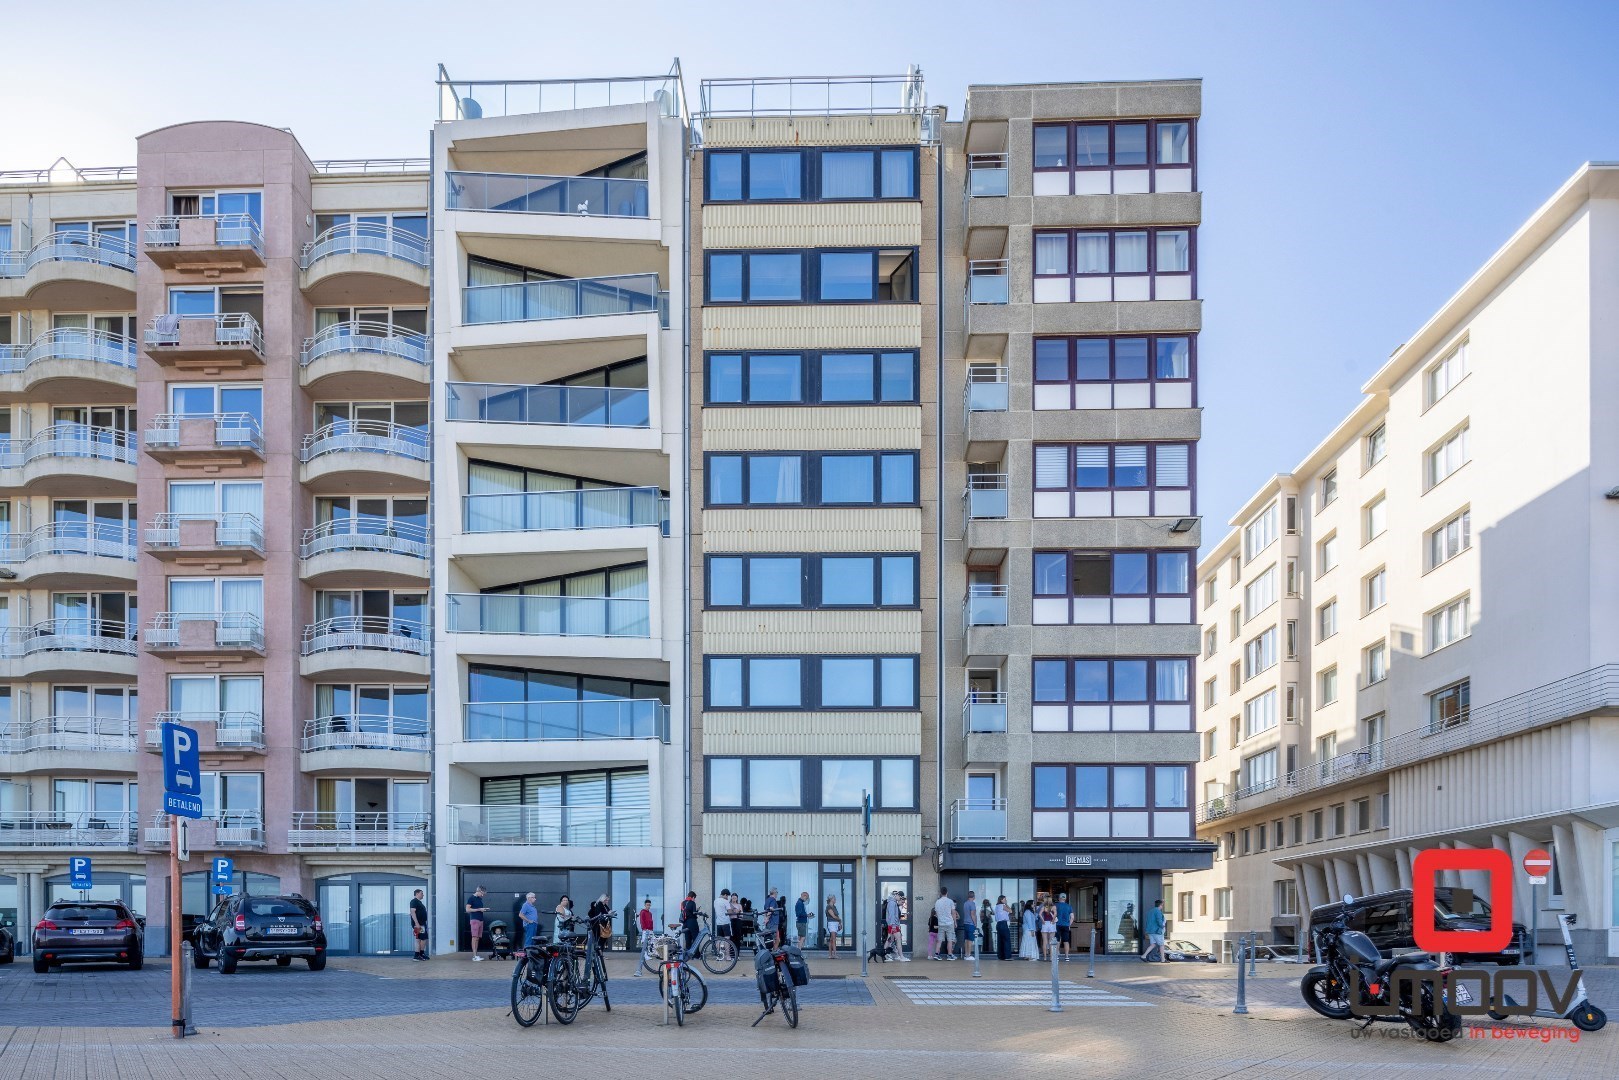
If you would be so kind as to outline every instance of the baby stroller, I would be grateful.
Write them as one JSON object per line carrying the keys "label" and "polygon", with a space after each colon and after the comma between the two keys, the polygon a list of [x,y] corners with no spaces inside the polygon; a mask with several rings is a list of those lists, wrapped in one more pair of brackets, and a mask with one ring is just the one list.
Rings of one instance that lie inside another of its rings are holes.
{"label": "baby stroller", "polygon": [[885,926],[882,941],[868,953],[868,960],[872,962],[888,962],[899,958],[891,943],[900,929],[896,926]]}
{"label": "baby stroller", "polygon": [[512,958],[512,944],[507,925],[504,921],[495,921],[490,923],[487,929],[487,933],[492,959],[508,960]]}

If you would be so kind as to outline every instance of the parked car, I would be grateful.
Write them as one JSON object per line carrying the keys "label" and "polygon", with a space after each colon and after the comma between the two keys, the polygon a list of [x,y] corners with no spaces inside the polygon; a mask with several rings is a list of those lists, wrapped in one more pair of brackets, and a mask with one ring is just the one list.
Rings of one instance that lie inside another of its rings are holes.
{"label": "parked car", "polygon": [[45,974],[50,968],[72,963],[121,963],[137,971],[143,966],[144,924],[122,901],[107,901],[58,901],[48,908],[33,930],[33,966],[36,973]]}
{"label": "parked car", "polygon": [[12,964],[15,957],[15,936],[12,928],[14,924],[8,919],[0,922],[0,965]]}
{"label": "parked car", "polygon": [[[1351,913],[1348,928],[1366,933],[1385,956],[1417,950],[1413,929],[1413,893],[1408,888],[1353,898],[1348,907]],[[1435,887],[1434,925],[1443,930],[1484,932],[1490,925],[1490,908],[1487,901],[1475,894],[1469,910],[1457,911],[1452,907],[1453,891],[1450,887]],[[1482,963],[1514,966],[1522,962],[1521,945],[1527,931],[1522,923],[1513,922],[1513,942],[1499,953],[1454,953],[1455,962],[1461,964]],[[1347,906],[1341,902],[1313,908],[1310,917],[1310,932],[1336,918]]]}
{"label": "parked car", "polygon": [[1166,942],[1165,951],[1166,960],[1181,962],[1202,962],[1213,963],[1217,961],[1215,955],[1191,942],[1183,940],[1171,940]]}
{"label": "parked car", "polygon": [[321,918],[316,908],[301,896],[294,894],[285,896],[234,895],[220,900],[209,917],[198,924],[193,934],[194,966],[203,970],[216,958],[223,974],[234,973],[240,961],[274,960],[281,967],[289,966],[294,958],[304,958],[312,972],[325,968],[327,943]]}

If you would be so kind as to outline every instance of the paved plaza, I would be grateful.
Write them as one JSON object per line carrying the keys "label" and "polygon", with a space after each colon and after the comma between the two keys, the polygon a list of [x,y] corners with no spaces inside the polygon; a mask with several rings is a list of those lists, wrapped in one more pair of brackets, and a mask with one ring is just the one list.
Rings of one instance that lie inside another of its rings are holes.
{"label": "paved plaza", "polygon": [[[633,977],[629,957],[611,958],[612,1012],[594,1004],[573,1024],[518,1028],[506,1011],[511,965],[450,956],[423,965],[393,959],[335,959],[324,973],[245,964],[237,975],[195,973],[196,1037],[177,1042],[167,1032],[167,966],[157,961],[141,972],[79,968],[37,977],[26,963],[0,968],[0,1077],[11,1080],[71,1080],[75,1078],[336,1078],[497,1077],[534,1075],[758,1077],[1071,1077],[1191,1078],[1324,1076],[1376,1069],[1378,1077],[1590,1077],[1619,1075],[1619,1026],[1569,1042],[1571,1024],[1548,1021],[1552,1040],[1526,1037],[1536,1025],[1526,1020],[1478,1027],[1461,1042],[1436,1047],[1402,1037],[1404,1028],[1380,1024],[1366,1038],[1350,1024],[1325,1021],[1304,1009],[1297,996],[1298,966],[1266,964],[1248,985],[1249,1016],[1233,1016],[1234,968],[1222,965],[1147,965],[1126,961],[1099,962],[1094,980],[1081,962],[1060,966],[1064,1011],[1051,1013],[1048,966],[987,961],[976,981],[967,962],[874,965],[862,980],[857,961],[812,959],[816,979],[804,994],[800,1027],[790,1030],[778,1014],[750,1028],[758,1010],[748,957],[728,976],[708,976],[711,1005],[680,1028],[661,1026],[654,979]],[[1619,972],[1597,968],[1587,982],[1599,1005],[1617,1000]]]}

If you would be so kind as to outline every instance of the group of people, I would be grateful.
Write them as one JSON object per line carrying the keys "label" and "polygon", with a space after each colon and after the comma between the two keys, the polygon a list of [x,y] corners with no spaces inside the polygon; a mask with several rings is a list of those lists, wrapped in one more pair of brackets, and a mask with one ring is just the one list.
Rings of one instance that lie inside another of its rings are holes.
{"label": "group of people", "polygon": [[[516,910],[516,926],[511,946],[519,951],[540,937],[542,927],[536,892],[529,891],[522,899]],[[480,884],[466,901],[465,911],[468,918],[472,957],[475,962],[486,958],[478,953],[485,940],[485,928],[488,918],[487,889]],[[553,936],[558,940],[575,936],[585,931],[578,924],[572,899],[564,893],[553,910]],[[602,893],[587,909],[586,918],[593,921],[612,910],[608,894]],[[598,931],[604,939],[610,931],[610,924],[603,923]],[[494,958],[492,946],[489,959]]]}

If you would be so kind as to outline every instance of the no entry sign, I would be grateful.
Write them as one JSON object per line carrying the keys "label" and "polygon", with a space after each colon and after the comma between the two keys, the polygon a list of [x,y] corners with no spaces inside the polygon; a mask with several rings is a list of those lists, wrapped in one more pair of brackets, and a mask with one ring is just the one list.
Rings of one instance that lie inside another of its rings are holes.
{"label": "no entry sign", "polygon": [[1531,885],[1545,885],[1552,865],[1551,855],[1547,851],[1540,849],[1533,849],[1524,856],[1522,864]]}

